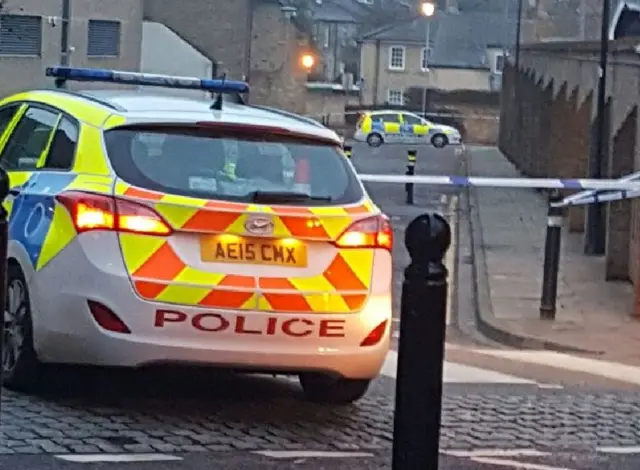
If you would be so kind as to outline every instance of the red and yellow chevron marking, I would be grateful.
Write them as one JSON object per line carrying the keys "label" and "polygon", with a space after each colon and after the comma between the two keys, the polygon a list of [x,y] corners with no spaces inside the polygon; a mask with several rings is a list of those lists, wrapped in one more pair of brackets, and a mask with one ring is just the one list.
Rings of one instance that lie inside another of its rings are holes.
{"label": "red and yellow chevron marking", "polygon": [[275,225],[273,235],[277,238],[293,238],[322,241],[334,240],[348,228],[357,218],[364,218],[380,210],[368,200],[361,204],[349,207],[314,207],[306,208],[287,206],[270,206],[210,200],[160,193],[134,187],[119,181],[116,185],[116,194],[146,203],[154,207],[176,230],[203,233],[223,233],[241,235],[246,233],[244,225],[248,217],[254,214],[271,214]]}
{"label": "red and yellow chevron marking", "polygon": [[367,249],[357,249],[341,250],[322,274],[308,277],[292,277],[286,278],[231,275],[209,272],[187,266],[180,258],[166,239],[150,236],[122,233],[120,237],[125,264],[139,295],[148,300],[185,305],[196,305],[213,308],[291,312],[317,312],[352,313],[362,309],[370,290],[374,252]]}

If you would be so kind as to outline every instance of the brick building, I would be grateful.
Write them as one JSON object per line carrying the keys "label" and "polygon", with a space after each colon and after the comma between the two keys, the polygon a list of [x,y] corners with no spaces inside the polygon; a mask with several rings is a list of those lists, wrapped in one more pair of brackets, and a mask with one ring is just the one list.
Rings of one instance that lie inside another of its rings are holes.
{"label": "brick building", "polygon": [[[267,104],[305,113],[306,72],[300,65],[300,55],[309,48],[307,35],[297,27],[283,0],[111,0],[72,0],[69,43],[72,48],[70,63],[75,66],[115,68],[129,70],[139,70],[143,20],[164,24],[214,63],[214,74],[227,73],[230,78],[247,79],[251,85],[250,100],[255,103]],[[61,63],[61,21],[63,0],[5,0],[0,11],[0,96],[23,89],[51,85],[44,75],[44,67]]]}

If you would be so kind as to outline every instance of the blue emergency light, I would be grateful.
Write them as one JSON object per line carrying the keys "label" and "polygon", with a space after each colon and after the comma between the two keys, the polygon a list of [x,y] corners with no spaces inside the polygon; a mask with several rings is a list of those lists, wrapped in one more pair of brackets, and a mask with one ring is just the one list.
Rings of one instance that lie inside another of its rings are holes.
{"label": "blue emergency light", "polygon": [[249,92],[249,86],[246,82],[222,79],[202,79],[194,77],[175,76],[93,68],[79,68],[55,66],[46,68],[46,76],[55,77],[57,83],[68,81],[103,82],[145,86],[154,86],[170,88],[200,90],[216,93],[232,94]]}

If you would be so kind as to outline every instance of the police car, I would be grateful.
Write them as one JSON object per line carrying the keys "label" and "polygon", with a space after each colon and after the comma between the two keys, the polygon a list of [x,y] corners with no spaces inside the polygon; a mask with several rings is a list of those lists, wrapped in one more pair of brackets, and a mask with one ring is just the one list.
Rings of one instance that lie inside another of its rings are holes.
{"label": "police car", "polygon": [[249,91],[246,83],[227,80],[175,77],[95,69],[53,67],[46,70],[58,85],[74,80],[206,90],[218,95],[214,102],[125,90],[73,92],[60,88],[19,93],[0,101],[0,165],[9,173],[11,192],[4,205],[9,212],[8,302],[5,314],[6,334],[2,360],[5,385],[19,390],[36,389],[42,364],[57,363],[134,367],[171,363],[208,365],[237,370],[297,375],[309,400],[344,404],[361,398],[381,368],[389,348],[391,307],[392,232],[388,219],[371,200],[342,150],[339,136],[321,125],[276,109],[243,104],[239,94]]}
{"label": "police car", "polygon": [[413,113],[404,111],[382,110],[376,111],[364,112],[359,118],[354,136],[354,140],[367,143],[371,147],[378,147],[385,143],[402,143],[411,144],[430,143],[437,148],[443,148],[450,144],[462,144],[461,134],[456,128],[427,120]]}

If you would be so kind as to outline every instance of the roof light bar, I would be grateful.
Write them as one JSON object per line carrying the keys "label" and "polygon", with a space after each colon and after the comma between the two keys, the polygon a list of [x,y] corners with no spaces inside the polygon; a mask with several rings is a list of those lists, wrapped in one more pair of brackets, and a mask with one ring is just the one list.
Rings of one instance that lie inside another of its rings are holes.
{"label": "roof light bar", "polygon": [[72,81],[99,82],[119,83],[132,85],[164,87],[168,88],[202,90],[217,93],[249,93],[249,86],[246,82],[222,79],[202,79],[194,77],[175,76],[93,68],[79,68],[55,66],[46,68],[46,76],[55,77],[57,82]]}

